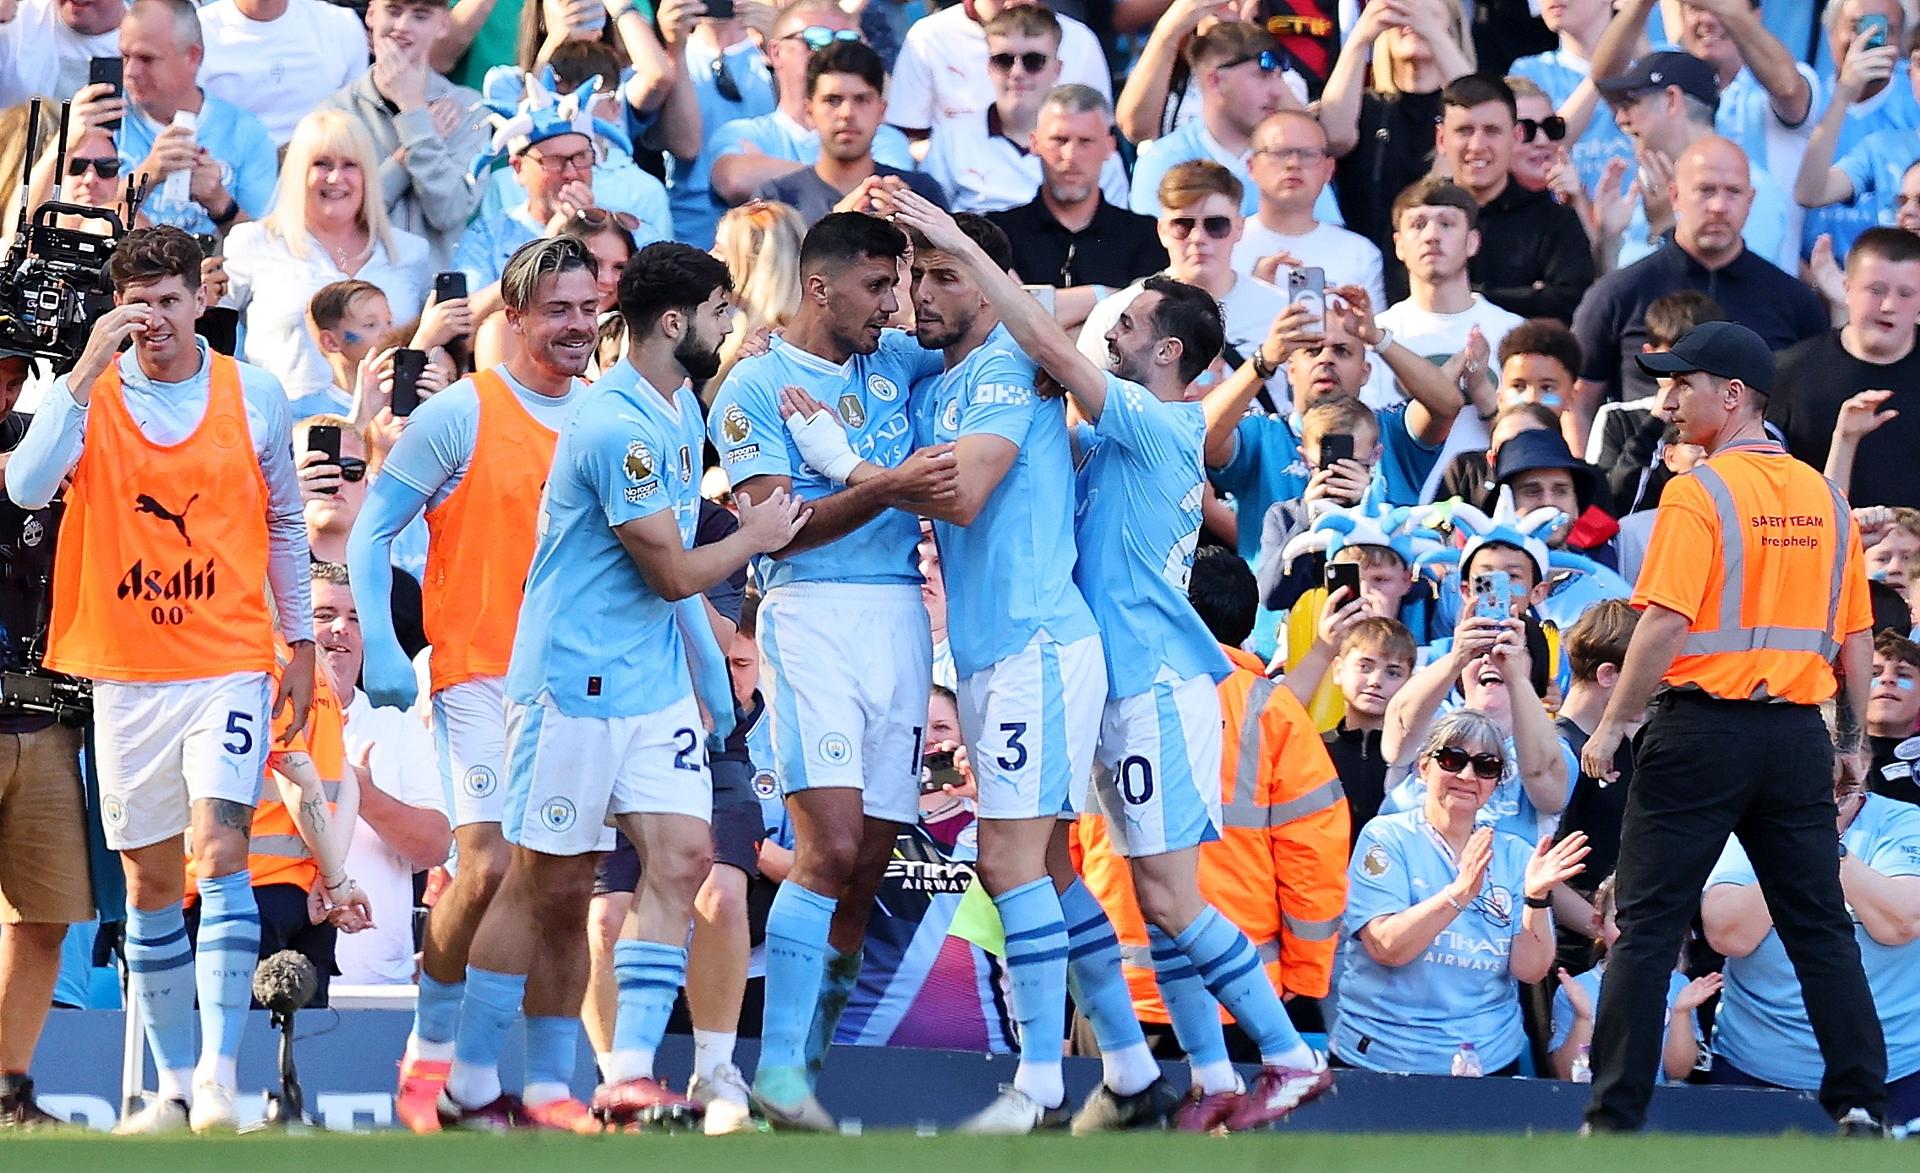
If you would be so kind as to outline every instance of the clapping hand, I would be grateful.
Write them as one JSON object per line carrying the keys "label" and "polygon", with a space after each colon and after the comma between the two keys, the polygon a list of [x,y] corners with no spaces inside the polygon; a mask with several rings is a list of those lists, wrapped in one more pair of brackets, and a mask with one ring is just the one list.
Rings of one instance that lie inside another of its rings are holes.
{"label": "clapping hand", "polygon": [[1879,410],[1894,394],[1891,390],[1877,389],[1859,392],[1845,400],[1841,406],[1834,432],[1835,439],[1856,443],[1899,415],[1899,411],[1894,409]]}
{"label": "clapping hand", "polygon": [[1450,898],[1462,908],[1477,899],[1481,893],[1493,858],[1493,830],[1488,826],[1479,826],[1471,833],[1458,859],[1456,879],[1446,890]]}
{"label": "clapping hand", "polygon": [[1712,972],[1691,981],[1683,988],[1672,1004],[1672,1011],[1677,1014],[1693,1012],[1723,988],[1723,975],[1719,972]]}
{"label": "clapping hand", "polygon": [[1551,835],[1542,836],[1527,864],[1523,884],[1524,898],[1536,901],[1546,899],[1555,887],[1585,871],[1584,860],[1590,851],[1587,834],[1575,831],[1556,843]]}

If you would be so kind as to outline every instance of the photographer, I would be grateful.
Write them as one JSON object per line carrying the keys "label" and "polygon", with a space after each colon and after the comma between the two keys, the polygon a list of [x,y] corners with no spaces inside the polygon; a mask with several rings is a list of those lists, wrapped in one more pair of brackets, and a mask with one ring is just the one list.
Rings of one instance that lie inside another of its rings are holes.
{"label": "photographer", "polygon": [[[248,837],[276,714],[291,710],[288,738],[304,726],[312,704],[315,666],[305,532],[293,466],[286,394],[271,374],[210,351],[192,330],[205,305],[199,246],[178,228],[131,231],[116,247],[107,266],[115,305],[100,318],[71,373],[56,382],[5,473],[8,495],[23,508],[43,508],[70,477],[54,582],[48,667],[94,679],[95,730],[107,846],[121,853],[127,879],[127,945],[131,996],[138,1001],[159,1072],[160,1095],[118,1126],[126,1134],[234,1128],[236,1065],[261,925],[247,873]],[[192,983],[185,981],[184,835],[191,825],[203,928]],[[275,628],[265,584],[291,657],[275,687]],[[192,1035],[196,992],[206,1030],[197,1071]]]}
{"label": "photographer", "polygon": [[[52,996],[68,925],[93,917],[82,782],[79,772],[80,731],[46,716],[0,707],[0,925],[0,1099],[0,1129],[46,1124],[55,1119],[35,1104],[33,1083],[27,1074]],[[57,508],[27,510],[0,501],[0,625],[6,630],[0,660],[16,666],[22,640],[39,632],[42,595],[52,571]],[[27,430],[29,418],[12,410],[31,367],[31,358],[0,350],[0,469]]]}

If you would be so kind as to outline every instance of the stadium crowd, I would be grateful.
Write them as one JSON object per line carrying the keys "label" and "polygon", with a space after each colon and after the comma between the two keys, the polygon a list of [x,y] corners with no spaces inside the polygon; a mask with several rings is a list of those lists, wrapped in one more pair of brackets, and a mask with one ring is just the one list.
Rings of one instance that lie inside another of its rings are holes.
{"label": "stadium crowd", "polygon": [[[25,177],[0,222],[11,235],[43,204],[78,232],[129,214],[87,348],[56,363],[0,344],[0,624],[7,664],[93,680],[93,729],[0,709],[0,1101],[0,1129],[48,1124],[29,1073],[49,1006],[106,1005],[91,969],[120,957],[159,1078],[123,1133],[233,1128],[238,1050],[255,959],[293,948],[331,985],[417,987],[395,1114],[415,1131],[700,1120],[706,1132],[833,1127],[812,1090],[831,1043],[1019,1053],[1019,1073],[968,1129],[1259,1128],[1328,1090],[1338,1070],[1594,1080],[1607,959],[1642,895],[1615,882],[1636,758],[1617,717],[1643,608],[1681,610],[1687,575],[1741,580],[1702,518],[1735,516],[1706,402],[1765,415],[1733,448],[1779,448],[1827,477],[1835,505],[1751,520],[1787,565],[1765,605],[1804,608],[1829,649],[1753,641],[1735,655],[1828,723],[1807,735],[1885,1048],[1885,1100],[1841,1095],[1801,988],[1806,949],[1775,930],[1778,851],[1752,815],[1689,897],[1652,1079],[1820,1090],[1843,1129],[1920,1119],[1920,406],[1920,22],[1899,0],[1059,0],[451,0],[0,0],[0,175]],[[1063,1102],[1061,1053],[1100,1056],[1104,1082],[1083,1106]],[[525,1022],[525,1086],[501,1088],[499,1053],[512,1023]],[[589,1104],[570,1088],[582,1028],[605,1082]],[[654,1072],[665,1031],[692,1032],[694,1071]],[[1156,1060],[1183,1056],[1193,1088],[1170,1089]],[[733,1063],[739,1036],[761,1039],[751,1079]]]}

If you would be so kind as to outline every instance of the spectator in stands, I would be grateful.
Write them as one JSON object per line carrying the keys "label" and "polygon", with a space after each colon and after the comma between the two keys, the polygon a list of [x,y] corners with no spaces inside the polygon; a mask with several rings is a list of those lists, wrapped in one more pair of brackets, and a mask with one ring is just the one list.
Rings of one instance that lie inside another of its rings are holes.
{"label": "spectator in stands", "polygon": [[[1920,808],[1865,790],[1864,780],[1846,769],[1843,756],[1836,754],[1834,788],[1841,856],[1840,880],[1886,1044],[1888,1119],[1908,1120],[1920,1115],[1920,922]],[[1742,1086],[1784,1087],[1804,1091],[1818,1089],[1824,1069],[1793,968],[1744,848],[1731,838],[1707,881],[1699,915],[1710,945],[1727,958],[1722,996],[1714,1021],[1712,1083]]]}
{"label": "spectator in stands", "polygon": [[[1337,163],[1335,182],[1345,225],[1371,241],[1385,241],[1391,234],[1391,204],[1400,191],[1426,174],[1441,112],[1440,95],[1444,86],[1474,69],[1450,29],[1461,19],[1459,7],[1442,0],[1377,0],[1365,6],[1345,41],[1321,98],[1320,117]],[[1376,86],[1373,92],[1364,88],[1370,54]]]}
{"label": "spectator in stands", "polygon": [[378,184],[390,224],[425,238],[430,244],[430,265],[437,270],[448,269],[454,249],[484,190],[467,178],[468,164],[487,150],[491,132],[481,117],[479,93],[448,81],[433,69],[428,57],[433,46],[447,31],[449,20],[445,0],[373,0],[366,9],[367,32],[372,44],[374,67],[328,98],[322,107],[346,110],[359,121],[379,157]]}
{"label": "spectator in stands", "polygon": [[[140,209],[147,223],[171,225],[197,235],[223,234],[238,222],[266,214],[278,177],[275,147],[257,117],[200,89],[195,79],[202,60],[201,27],[191,0],[138,0],[129,9],[119,31],[127,109],[118,138],[120,159],[132,174],[146,176],[152,185]],[[180,170],[190,174],[185,189],[175,194],[165,177]],[[174,124],[181,112],[194,117],[193,126]]]}
{"label": "spectator in stands", "polygon": [[369,139],[356,121],[342,111],[326,110],[307,115],[289,146],[280,187],[270,212],[262,220],[242,225],[229,235],[224,254],[231,284],[227,303],[244,312],[247,329],[243,357],[277,375],[291,400],[325,389],[333,383],[326,361],[307,332],[306,311],[312,296],[326,284],[354,277],[380,287],[394,313],[410,319],[424,303],[430,282],[427,242],[417,235],[390,227],[376,190],[377,166]]}
{"label": "spectator in stands", "polygon": [[379,356],[376,343],[395,328],[388,299],[378,286],[351,278],[324,286],[309,300],[307,315],[308,333],[327,364],[332,377],[329,386],[290,401],[290,417],[297,420],[320,414],[346,415],[354,409],[354,397],[363,378],[379,379]]}
{"label": "spectator in stands", "polygon": [[[923,138],[942,120],[982,117],[993,98],[984,25],[1004,9],[1026,0],[974,0],[970,3],[953,4],[920,19],[909,28],[895,64],[885,121],[916,139]],[[1070,16],[1061,15],[1060,81],[1092,87],[1110,102],[1112,93],[1111,72],[1099,40],[1087,26]],[[793,8],[783,10],[781,24]]]}
{"label": "spectator in stands", "polygon": [[1502,445],[1523,432],[1535,430],[1558,431],[1561,417],[1539,403],[1507,399],[1503,394],[1502,406],[1488,427],[1488,446],[1483,450],[1468,450],[1457,453],[1443,467],[1434,497],[1436,502],[1457,499],[1488,513],[1496,506],[1499,485],[1494,478],[1494,468]]}
{"label": "spectator in stands", "polygon": [[[1457,379],[1463,359],[1438,367],[1397,341],[1375,321],[1366,292],[1350,286],[1334,290],[1322,322],[1302,304],[1291,305],[1273,321],[1266,337],[1253,347],[1245,364],[1208,392],[1203,402],[1208,426],[1204,457],[1214,488],[1233,495],[1240,524],[1236,544],[1243,558],[1257,558],[1261,539],[1260,523],[1274,503],[1302,497],[1312,476],[1301,451],[1302,416],[1315,405],[1333,396],[1358,396],[1371,371],[1368,351],[1378,356],[1410,395],[1410,403],[1375,409],[1380,447],[1371,497],[1394,504],[1414,504],[1463,403]],[[1269,386],[1260,375],[1284,370],[1288,392],[1275,414],[1247,411],[1254,397]]]}
{"label": "spectator in stands", "polygon": [[698,152],[686,157],[669,151],[666,171],[676,239],[703,248],[712,246],[716,222],[725,208],[711,190],[712,133],[729,122],[753,118],[773,112],[777,101],[767,53],[748,35],[746,22],[738,15],[725,21],[704,16],[695,21],[682,49],[684,70],[690,89],[691,106],[670,94],[661,115],[662,122],[697,120],[701,136]]}
{"label": "spectator in stands", "polygon": [[[989,51],[988,70],[994,86],[994,102],[979,119],[945,119],[934,127],[924,168],[946,193],[954,211],[991,212],[1022,206],[1032,201],[1042,180],[1041,161],[1032,151],[1039,110],[1059,79],[1060,22],[1044,4],[1006,7],[985,25]],[[1127,172],[1116,154],[1110,154],[1097,174],[1104,197],[1124,205],[1128,196]]]}
{"label": "spectator in stands", "polygon": [[[1556,49],[1520,58],[1509,67],[1509,74],[1530,80],[1541,89],[1556,112],[1565,107],[1583,85],[1589,84],[1590,64],[1613,16],[1611,0],[1567,0],[1542,7],[1541,17],[1548,29],[1556,34],[1560,43]],[[1633,146],[1611,117],[1602,111],[1598,117],[1588,117],[1585,128],[1567,148],[1583,188],[1590,192],[1597,188],[1610,160],[1617,159],[1629,164],[1634,158]],[[1636,47],[1628,51],[1635,56],[1641,51]]]}
{"label": "spectator in stands", "polygon": [[[60,162],[57,137],[57,110],[54,118],[42,117],[39,158],[33,162],[26,198],[26,211],[31,215],[43,203],[53,199],[90,208],[119,210],[129,176],[123,160],[117,155],[112,134],[104,125],[114,117],[124,117],[124,102],[105,95],[103,87],[88,86],[69,108],[66,172],[55,174]],[[102,221],[62,215],[55,219],[59,227],[104,235],[107,226]],[[10,239],[17,228],[17,223],[9,222],[3,227]]]}
{"label": "spectator in stands", "polygon": [[[1564,1080],[1574,1078],[1574,1064],[1590,1048],[1597,1004],[1605,971],[1605,954],[1619,938],[1615,877],[1607,875],[1594,894],[1592,926],[1586,931],[1595,938],[1596,962],[1592,968],[1576,976],[1559,969],[1559,988],[1554,994],[1548,1043],[1553,1077]],[[1722,989],[1722,977],[1717,971],[1690,981],[1678,968],[1669,980],[1667,1029],[1661,1056],[1659,1084],[1680,1083],[1694,1070],[1705,1042],[1696,1011]],[[1591,875],[1598,870],[1590,854],[1586,874]]]}
{"label": "spectator in stands", "polygon": [[872,152],[880,121],[886,81],[883,63],[873,49],[858,41],[842,41],[813,53],[806,69],[807,119],[819,136],[819,151],[813,164],[770,179],[760,185],[755,198],[784,203],[796,209],[809,226],[833,211],[873,210],[871,192],[901,183],[940,207],[946,207],[946,196],[939,184],[926,174],[877,162]]}
{"label": "spectator in stands", "polygon": [[[1920,46],[1908,42],[1905,10],[1897,0],[1848,0],[1829,6],[1829,30],[1836,78],[1828,102],[1809,138],[1794,181],[1794,199],[1807,210],[1801,239],[1809,245],[1823,234],[1828,235],[1835,254],[1844,258],[1859,233],[1870,227],[1892,222],[1902,174],[1920,155],[1912,132],[1920,126],[1920,101],[1916,101],[1914,83],[1920,72],[1909,56]],[[1862,30],[1863,18],[1884,22],[1885,32]],[[1863,45],[1868,34],[1882,41],[1871,48]]]}
{"label": "spectator in stands", "polygon": [[[1114,101],[1117,126],[1125,138],[1136,143],[1146,143],[1175,132],[1201,116],[1201,80],[1189,64],[1186,54],[1197,31],[1226,19],[1260,20],[1265,8],[1223,4],[1213,0],[1153,0],[1148,5],[1122,4],[1116,12],[1115,28],[1126,30],[1131,13],[1138,13],[1152,26]],[[1283,68],[1283,75],[1298,99],[1306,100],[1306,81],[1290,68]]]}
{"label": "spectator in stands", "polygon": [[[1721,92],[1715,125],[1719,134],[1732,140],[1769,171],[1792,176],[1805,145],[1819,82],[1811,66],[1801,61],[1763,23],[1758,5],[1746,0],[1682,0],[1680,27],[1668,31],[1682,50],[1711,64]],[[1642,21],[1652,0],[1637,0],[1621,7],[1626,11],[1639,6]],[[1799,221],[1796,213],[1789,226],[1797,250]],[[1596,67],[1596,75],[1603,76],[1610,70]]]}
{"label": "spectator in stands", "polygon": [[1494,463],[1496,485],[1511,489],[1516,513],[1521,516],[1543,507],[1557,509],[1568,519],[1546,538],[1550,547],[1566,549],[1612,567],[1617,559],[1610,540],[1618,527],[1600,504],[1601,482],[1598,471],[1572,454],[1558,428],[1534,430],[1512,437],[1501,446]]}
{"label": "spectator in stands", "polygon": [[199,11],[206,51],[199,79],[208,92],[258,117],[277,146],[288,146],[300,121],[369,69],[366,30],[353,10],[318,0],[216,0]]}
{"label": "spectator in stands", "polygon": [[[1442,93],[1442,119],[1436,138],[1437,157],[1478,206],[1477,220],[1483,240],[1500,242],[1475,252],[1469,266],[1473,286],[1492,304],[1521,317],[1549,317],[1567,321],[1595,275],[1590,244],[1576,213],[1542,190],[1530,190],[1511,178],[1520,131],[1514,94],[1499,77],[1471,73],[1450,83]],[[1405,297],[1405,265],[1391,265],[1388,273],[1390,294]]]}
{"label": "spectator in stands", "polygon": [[[594,206],[618,212],[636,221],[628,227],[642,244],[673,237],[668,192],[661,181],[635,163],[636,143],[629,130],[628,106],[623,104],[621,78],[625,72],[614,46],[599,39],[563,41],[536,76],[512,67],[500,67],[489,73],[483,93],[496,111],[512,107],[526,96],[528,76],[535,76],[556,95],[570,96],[583,115],[575,129],[591,138],[595,155],[589,182]],[[476,218],[498,223],[504,210],[524,201],[528,194],[513,168],[496,169],[487,177]],[[698,148],[694,135],[675,136],[679,147],[691,153]],[[685,132],[687,118],[675,125]]]}
{"label": "spectator in stands", "polygon": [[[1911,595],[1920,583],[1920,511],[1909,507],[1870,507],[1854,510],[1855,520],[1860,526],[1870,580],[1884,584],[1904,596]],[[1876,630],[1887,625],[1876,617]],[[1898,625],[1898,630],[1907,631],[1907,625]]]}
{"label": "spectator in stands", "polygon": [[1912,751],[1920,746],[1909,746],[1904,757],[1899,750],[1920,732],[1920,648],[1904,633],[1884,629],[1875,635],[1872,686],[1864,720],[1872,760],[1866,781],[1873,793],[1920,806],[1920,780],[1914,776]]}
{"label": "spectator in stands", "polygon": [[1513,181],[1530,191],[1549,191],[1579,216],[1584,230],[1590,213],[1591,201],[1574,168],[1565,144],[1569,129],[1564,117],[1558,114],[1543,91],[1527,78],[1510,74],[1502,80],[1514,94],[1517,123],[1516,145],[1512,155],[1510,170]]}
{"label": "spectator in stands", "polygon": [[721,385],[745,342],[762,331],[784,327],[800,305],[801,291],[798,260],[806,226],[795,210],[783,204],[754,201],[726,213],[720,220],[712,251],[726,264],[733,281],[732,303],[739,314],[738,326],[721,345],[722,367],[708,385],[715,388]]}
{"label": "spectator in stands", "polygon": [[[1599,88],[1612,107],[1618,125],[1634,143],[1641,172],[1636,184],[1615,199],[1598,200],[1599,237],[1594,246],[1599,269],[1603,273],[1627,266],[1657,251],[1669,232],[1676,231],[1679,208],[1670,190],[1678,176],[1678,163],[1695,145],[1714,136],[1715,114],[1720,95],[1712,64],[1684,53],[1657,51],[1638,60],[1625,72],[1599,82]],[[1767,170],[1764,156],[1757,159],[1731,140],[1726,141],[1740,151],[1746,178],[1741,200],[1752,207],[1734,231],[1745,236],[1746,248],[1777,266],[1797,272],[1799,237],[1789,232],[1790,206],[1783,188]]]}
{"label": "spectator in stands", "polygon": [[[854,20],[829,0],[797,0],[780,11],[767,36],[765,49],[777,89],[778,105],[768,113],[725,123],[710,134],[704,151],[712,156],[711,191],[723,206],[735,206],[755,197],[766,183],[811,167],[821,153],[818,129],[812,126],[809,99],[812,56],[837,42],[859,40]],[[875,162],[903,171],[914,168],[914,159],[905,136],[895,127],[881,124],[873,134],[871,150]]]}
{"label": "spectator in stands", "polygon": [[[1457,452],[1486,447],[1486,425],[1495,413],[1498,372],[1490,361],[1508,332],[1524,320],[1474,291],[1470,273],[1474,258],[1483,250],[1486,239],[1479,229],[1480,208],[1470,193],[1447,179],[1429,178],[1404,190],[1393,203],[1393,248],[1409,284],[1409,295],[1379,314],[1379,324],[1410,350],[1438,366],[1449,364],[1457,353],[1467,356],[1449,380],[1467,407],[1445,435],[1445,445],[1423,488],[1423,498],[1438,486],[1437,468]],[[1511,237],[1502,237],[1501,249],[1510,248]]]}
{"label": "spectator in stands", "polygon": [[[1238,21],[1224,21],[1195,36],[1187,49],[1187,59],[1200,87],[1201,116],[1143,148],[1135,164],[1130,201],[1133,211],[1152,216],[1160,211],[1158,195],[1161,180],[1174,166],[1193,160],[1210,160],[1228,169],[1241,184],[1243,193],[1240,211],[1251,216],[1259,207],[1259,195],[1247,168],[1255,130],[1267,116],[1279,110],[1301,108],[1282,74],[1278,44],[1264,26]],[[1319,210],[1328,219],[1337,217],[1337,208],[1329,195]]]}
{"label": "spectator in stands", "polygon": [[[1389,764],[1381,745],[1386,709],[1414,671],[1417,649],[1412,634],[1394,617],[1369,615],[1346,629],[1333,662],[1332,678],[1339,689],[1345,710],[1336,726],[1322,735],[1350,806],[1352,841],[1357,842],[1362,829],[1377,815],[1385,793]],[[1362,558],[1363,574],[1374,569]]]}
{"label": "spectator in stands", "polygon": [[358,780],[360,820],[347,855],[347,869],[363,887],[379,914],[369,930],[339,939],[334,950],[342,981],[348,984],[409,985],[415,981],[414,875],[445,862],[452,842],[432,737],[419,715],[392,708],[375,708],[357,688],[364,648],[344,564],[321,561],[315,564],[312,586],[318,659],[343,706],[345,764]]}
{"label": "spectator in stands", "polygon": [[[10,751],[10,767],[0,775],[0,1104],[0,1135],[10,1129],[55,1123],[56,1118],[38,1106],[29,1070],[54,990],[69,925],[87,923],[96,915],[90,878],[85,786],[80,775],[81,731],[40,715],[16,712],[0,718],[0,739]],[[25,511],[9,500],[0,500],[0,544],[8,550],[12,571],[0,583],[0,625],[17,638],[34,632],[40,624],[42,583],[52,574],[59,517],[56,507]],[[0,350],[0,458],[10,454],[24,436],[31,417],[13,410],[35,359]]]}
{"label": "spectator in stands", "polygon": [[1085,86],[1059,85],[1049,92],[1037,115],[1032,146],[1041,168],[1041,182],[1035,199],[1023,206],[989,216],[1008,236],[1021,280],[1031,285],[1055,287],[1055,317],[1069,327],[1083,321],[1091,307],[1113,290],[1166,267],[1168,256],[1157,235],[1155,219],[1129,211],[1124,201],[1111,203],[1103,194],[1099,178],[1116,155],[1111,106],[1098,91]]}
{"label": "spectator in stands", "polygon": [[[345,564],[348,536],[365,503],[368,471],[368,444],[349,418],[322,415],[295,421],[293,436],[295,459],[309,544],[314,561]],[[392,605],[398,639],[409,658],[418,655],[427,645],[422,622],[421,589],[413,574],[392,574]],[[326,453],[313,447],[308,435],[314,426],[336,426],[340,432],[340,457],[337,464],[329,461]]]}
{"label": "spectator in stands", "polygon": [[[1195,609],[1235,669],[1218,687],[1225,734],[1221,756],[1221,815],[1218,840],[1199,847],[1198,880],[1202,895],[1257,945],[1270,984],[1287,999],[1325,997],[1330,985],[1341,910],[1345,906],[1349,813],[1332,763],[1300,699],[1266,677],[1264,663],[1241,648],[1253,630],[1259,597],[1251,569],[1230,551],[1213,546],[1196,555],[1188,595]],[[1136,1015],[1162,1054],[1178,1054],[1184,1044],[1193,1073],[1193,1088],[1174,1121],[1182,1131],[1210,1132],[1221,1126],[1242,1088],[1229,1060],[1257,1061],[1258,1049],[1240,1028],[1222,1034],[1217,1008],[1205,1004],[1198,1016],[1163,1001],[1149,954],[1171,948],[1171,940],[1148,926],[1139,908],[1124,859],[1113,847],[1104,816],[1084,815],[1077,826],[1082,876],[1114,924]]]}
{"label": "spectator in stands", "polygon": [[1844,417],[1863,418],[1869,433],[1848,439],[1856,445],[1848,493],[1853,505],[1920,506],[1920,468],[1911,456],[1920,446],[1920,352],[1916,351],[1916,331],[1920,329],[1920,236],[1901,228],[1875,227],[1860,234],[1846,260],[1845,294],[1848,322],[1840,329],[1821,332],[1780,355],[1775,393],[1769,397],[1768,419],[1780,429],[1792,454],[1818,468],[1825,465]]}
{"label": "spectator in stands", "polygon": [[[1679,155],[1668,190],[1675,212],[1674,244],[1600,279],[1583,299],[1573,322],[1585,363],[1577,383],[1571,437],[1584,446],[1597,406],[1614,399],[1638,399],[1652,393],[1652,379],[1638,368],[1639,345],[1647,340],[1646,307],[1657,298],[1682,289],[1708,290],[1727,316],[1751,327],[1777,350],[1827,329],[1827,314],[1817,294],[1746,245],[1741,236],[1756,202],[1749,164],[1740,149],[1725,139],[1709,136],[1695,141]],[[1670,86],[1658,100],[1670,104],[1692,101]],[[1636,99],[1638,106],[1656,100]]]}
{"label": "spectator in stands", "polygon": [[125,11],[121,0],[20,0],[12,20],[0,25],[0,109],[39,95],[62,101],[75,96],[87,82],[91,58],[118,56],[118,30]]}
{"label": "spectator in stands", "polygon": [[1235,271],[1286,287],[1286,271],[1298,267],[1321,268],[1327,286],[1355,285],[1366,290],[1374,305],[1386,306],[1381,250],[1369,240],[1317,216],[1316,209],[1333,176],[1335,166],[1323,128],[1315,117],[1304,110],[1284,109],[1268,117],[1254,131],[1248,171],[1259,197],[1257,212],[1246,220],[1241,239],[1232,252]]}
{"label": "spectator in stands", "polygon": [[[1561,647],[1571,666],[1571,682],[1554,723],[1561,739],[1577,758],[1600,719],[1618,682],[1639,613],[1624,600],[1612,599],[1593,605],[1564,635]],[[1580,831],[1587,835],[1591,851],[1587,873],[1567,884],[1581,898],[1592,901],[1598,880],[1609,877],[1618,858],[1622,820],[1633,773],[1631,748],[1623,744],[1614,761],[1619,776],[1607,783],[1578,770],[1573,789],[1559,822],[1559,834]]]}
{"label": "spectator in stands", "polygon": [[[1501,728],[1485,714],[1464,708],[1435,720],[1413,759],[1426,795],[1418,807],[1369,821],[1354,844],[1338,994],[1338,1016],[1329,1041],[1335,1062],[1374,1070],[1423,1074],[1463,1074],[1461,1052],[1471,1045],[1476,1063],[1487,1076],[1514,1076],[1526,1045],[1517,983],[1543,980],[1553,962],[1555,943],[1547,907],[1552,889],[1582,871],[1584,835],[1532,848],[1526,840],[1483,824],[1482,808],[1514,765]],[[1476,654],[1496,646],[1503,663],[1526,653],[1516,632],[1501,641],[1479,638]]]}
{"label": "spectator in stands", "polygon": [[[1192,160],[1173,167],[1161,179],[1152,205],[1159,210],[1158,235],[1171,260],[1164,274],[1200,286],[1221,303],[1230,357],[1223,360],[1227,366],[1237,365],[1237,357],[1251,353],[1287,304],[1285,294],[1266,282],[1236,273],[1230,259],[1243,227],[1241,182],[1224,166],[1209,160]],[[1104,368],[1109,355],[1106,334],[1141,290],[1137,282],[1098,302],[1086,316],[1079,338],[1079,348],[1095,364]],[[1284,384],[1269,379],[1269,387],[1277,394]]]}
{"label": "spectator in stands", "polygon": [[1570,330],[1559,321],[1534,318],[1510,330],[1496,350],[1499,382],[1498,403],[1503,410],[1518,402],[1536,404],[1558,417],[1564,414],[1572,401],[1575,380],[1582,364],[1579,343]]}
{"label": "spectator in stands", "polygon": [[[1624,519],[1639,511],[1650,511],[1668,477],[1663,456],[1674,440],[1668,433],[1672,422],[1659,413],[1657,392],[1639,398],[1603,404],[1596,416],[1587,449],[1587,459],[1605,472],[1612,502],[1611,513]],[[1645,310],[1642,327],[1646,336],[1640,347],[1642,353],[1665,351],[1698,324],[1726,319],[1716,302],[1703,291],[1684,289],[1656,298]],[[1651,517],[1644,519],[1650,528]]]}

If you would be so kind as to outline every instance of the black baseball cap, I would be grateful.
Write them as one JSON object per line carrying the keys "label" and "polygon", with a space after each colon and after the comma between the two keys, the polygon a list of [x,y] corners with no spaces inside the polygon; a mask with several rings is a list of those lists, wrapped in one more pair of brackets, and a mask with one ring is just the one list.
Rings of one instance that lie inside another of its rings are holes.
{"label": "black baseball cap", "polygon": [[1649,54],[1632,62],[1623,73],[1600,80],[1596,86],[1605,97],[1614,98],[1676,86],[1684,93],[1717,110],[1720,98],[1720,88],[1712,66],[1702,59],[1680,51],[1663,51]]}
{"label": "black baseball cap", "polygon": [[1772,392],[1776,366],[1772,351],[1759,335],[1745,326],[1729,321],[1713,321],[1700,324],[1676,341],[1669,351],[1639,354],[1637,361],[1642,371],[1657,376],[1701,372],[1727,379],[1738,379],[1750,389],[1765,394]]}

